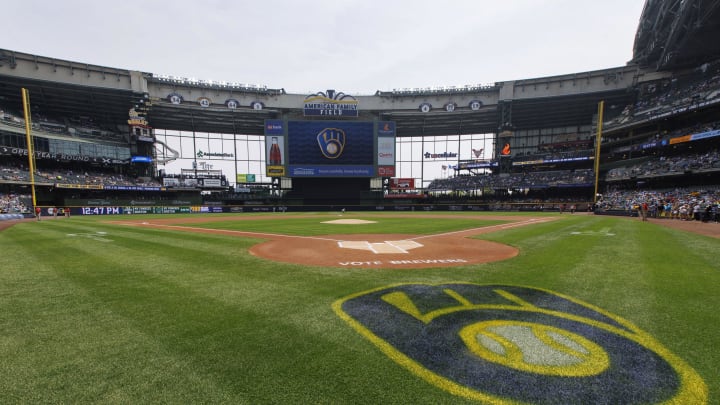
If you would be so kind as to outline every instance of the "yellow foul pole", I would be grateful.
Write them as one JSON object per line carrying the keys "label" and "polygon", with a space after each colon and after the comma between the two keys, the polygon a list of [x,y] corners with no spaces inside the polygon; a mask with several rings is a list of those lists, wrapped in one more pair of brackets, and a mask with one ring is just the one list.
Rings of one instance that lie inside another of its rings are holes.
{"label": "yellow foul pole", "polygon": [[31,128],[31,115],[28,89],[22,88],[22,97],[25,123],[26,139],[28,154],[29,174],[31,187],[33,208],[37,206],[36,200],[35,183],[34,178],[35,164],[35,156],[33,146]]}
{"label": "yellow foul pole", "polygon": [[595,150],[594,165],[595,176],[594,189],[594,193],[593,202],[596,203],[598,196],[599,169],[600,163],[600,156],[602,136],[603,115],[604,105],[604,101],[600,101],[598,104],[597,125],[596,140]]}

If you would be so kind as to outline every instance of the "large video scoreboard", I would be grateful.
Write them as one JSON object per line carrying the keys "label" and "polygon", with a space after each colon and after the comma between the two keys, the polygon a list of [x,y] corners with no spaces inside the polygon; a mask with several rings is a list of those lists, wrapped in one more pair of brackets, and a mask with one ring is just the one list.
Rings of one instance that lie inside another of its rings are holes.
{"label": "large video scoreboard", "polygon": [[266,151],[266,174],[271,177],[390,177],[395,176],[395,123],[391,121],[353,121],[265,120]]}

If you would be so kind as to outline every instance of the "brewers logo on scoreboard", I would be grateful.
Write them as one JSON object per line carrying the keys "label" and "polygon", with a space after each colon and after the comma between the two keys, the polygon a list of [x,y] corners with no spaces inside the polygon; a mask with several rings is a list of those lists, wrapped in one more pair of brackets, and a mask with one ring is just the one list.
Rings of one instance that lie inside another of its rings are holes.
{"label": "brewers logo on scoreboard", "polygon": [[395,121],[350,121],[328,120],[283,120],[273,119],[265,121],[264,127],[266,150],[266,175],[272,177],[395,177]]}
{"label": "brewers logo on scoreboard", "polygon": [[326,128],[318,133],[317,138],[321,153],[328,159],[335,159],[342,155],[346,142],[346,135],[344,130],[337,128]]}

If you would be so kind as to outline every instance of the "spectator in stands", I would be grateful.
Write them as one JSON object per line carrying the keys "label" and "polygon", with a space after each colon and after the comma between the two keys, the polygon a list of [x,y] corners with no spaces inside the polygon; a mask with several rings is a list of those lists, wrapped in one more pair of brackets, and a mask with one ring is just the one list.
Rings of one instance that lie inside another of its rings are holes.
{"label": "spectator in stands", "polygon": [[709,203],[705,208],[702,218],[702,222],[706,223],[710,221],[711,220],[712,212],[712,207]]}

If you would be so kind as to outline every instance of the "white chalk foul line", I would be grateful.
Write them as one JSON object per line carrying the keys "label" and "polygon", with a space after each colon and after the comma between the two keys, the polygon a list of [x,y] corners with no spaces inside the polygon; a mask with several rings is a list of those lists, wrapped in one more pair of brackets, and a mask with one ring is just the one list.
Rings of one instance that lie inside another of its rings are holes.
{"label": "white chalk foul line", "polygon": [[337,239],[326,238],[310,236],[303,236],[268,233],[256,232],[242,231],[195,227],[175,225],[171,225],[157,224],[144,222],[142,223],[128,223],[128,225],[140,226],[159,227],[184,230],[197,231],[210,231],[220,233],[224,233],[252,237],[276,239],[285,238],[293,238],[315,240],[319,240],[336,242],[339,240]]}
{"label": "white chalk foul line", "polygon": [[552,218],[531,218],[530,220],[494,225],[481,227],[443,233],[428,235],[424,235],[408,239],[409,240],[427,239],[428,238],[439,237],[465,233],[471,235],[475,233],[479,233],[486,230],[493,229],[501,230],[538,223],[548,222],[554,219]]}

